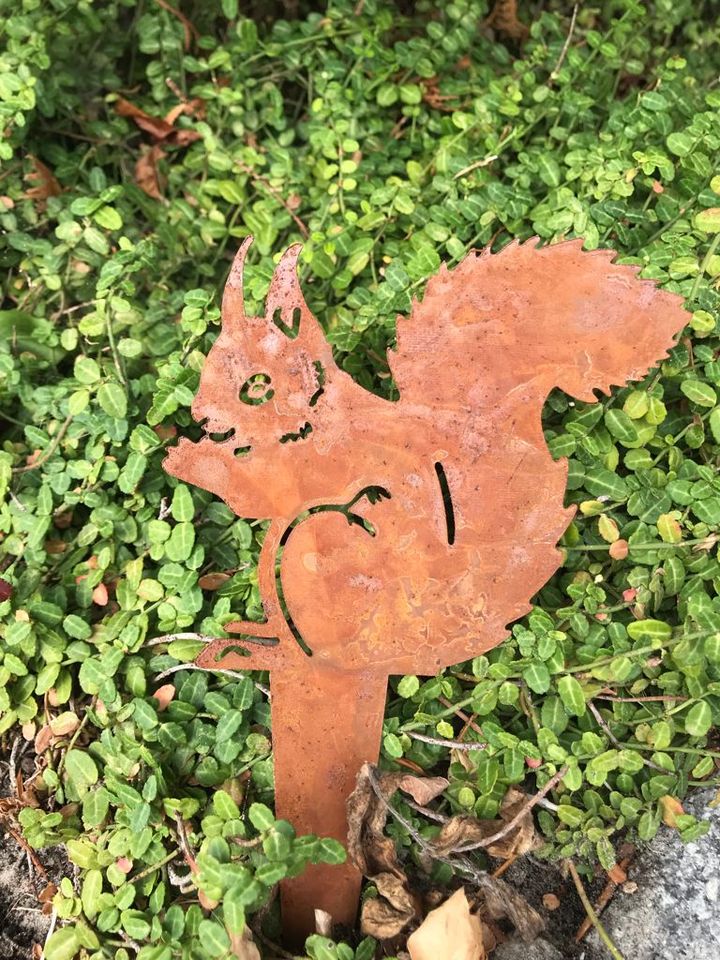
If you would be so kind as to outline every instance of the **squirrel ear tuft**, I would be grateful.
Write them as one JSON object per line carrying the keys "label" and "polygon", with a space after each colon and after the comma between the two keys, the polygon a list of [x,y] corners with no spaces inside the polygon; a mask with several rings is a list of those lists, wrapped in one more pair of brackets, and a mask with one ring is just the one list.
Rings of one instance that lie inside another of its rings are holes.
{"label": "squirrel ear tuft", "polygon": [[243,279],[245,259],[254,238],[250,235],[242,243],[234,259],[225,285],[222,302],[222,323],[224,331],[231,332],[237,328],[245,316],[243,290]]}
{"label": "squirrel ear tuft", "polygon": [[297,274],[297,264],[303,246],[299,244],[294,244],[284,252],[274,272],[266,300],[266,319],[275,323],[289,336],[295,338],[300,331],[295,311],[300,309],[302,322],[309,313],[302,292]]}

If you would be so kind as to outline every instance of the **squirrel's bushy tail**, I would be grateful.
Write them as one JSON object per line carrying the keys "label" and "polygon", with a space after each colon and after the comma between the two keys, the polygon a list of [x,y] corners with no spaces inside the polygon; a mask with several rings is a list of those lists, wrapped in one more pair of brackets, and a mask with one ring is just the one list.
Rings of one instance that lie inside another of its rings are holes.
{"label": "squirrel's bushy tail", "polygon": [[473,377],[491,369],[493,364],[517,365],[520,375],[541,373],[545,366],[555,379],[547,387],[558,386],[582,400],[595,401],[594,390],[640,378],[662,358],[688,319],[679,296],[660,290],[653,281],[638,279],[639,266],[613,264],[615,252],[607,250],[582,251],[582,239],[540,247],[538,237],[524,243],[512,242],[497,254],[472,252],[454,269],[444,267],[429,281],[422,301],[413,301],[411,316],[398,318],[397,347],[388,357],[403,401],[427,403],[427,383],[437,384],[440,370],[447,395],[439,398],[446,403],[460,402],[469,385],[463,382],[463,370]]}

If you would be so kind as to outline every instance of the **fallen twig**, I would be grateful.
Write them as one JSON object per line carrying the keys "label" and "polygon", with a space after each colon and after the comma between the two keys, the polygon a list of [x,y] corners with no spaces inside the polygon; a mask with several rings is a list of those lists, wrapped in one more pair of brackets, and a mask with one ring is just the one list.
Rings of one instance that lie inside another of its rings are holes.
{"label": "fallen twig", "polygon": [[197,863],[189,842],[185,828],[184,822],[182,816],[178,813],[175,818],[177,832],[180,849],[184,858],[192,873],[197,873],[198,869]]}
{"label": "fallen twig", "polygon": [[177,18],[182,25],[184,33],[184,48],[186,52],[190,49],[193,37],[196,40],[200,37],[197,29],[185,15],[165,0],[156,0],[158,5]]}
{"label": "fallen twig", "polygon": [[492,846],[518,826],[520,822],[529,811],[555,787],[568,771],[568,766],[563,766],[538,792],[525,803],[514,817],[509,821],[496,833],[475,843],[456,848],[457,852],[467,852],[477,849]]}
{"label": "fallen twig", "polygon": [[587,914],[588,918],[597,931],[598,935],[610,953],[614,960],[624,960],[623,956],[614,943],[607,932],[596,913],[589,899],[576,868],[572,860],[568,860],[567,864],[579,897]]}
{"label": "fallen twig", "polygon": [[417,812],[426,817],[440,823],[447,823],[450,818],[417,803],[406,796],[403,796],[403,802]]}
{"label": "fallen twig", "polygon": [[[591,700],[587,704],[591,712],[600,726],[615,746],[624,750],[624,746],[612,732],[609,726]],[[666,772],[663,768],[651,761],[645,758],[641,758],[645,766],[661,772]]]}
{"label": "fallen twig", "polygon": [[297,225],[303,237],[307,239],[309,235],[309,230],[303,221],[297,216],[279,191],[264,177],[258,174],[247,164],[239,163],[238,168],[248,176],[253,183],[262,187],[283,207]]}
{"label": "fallen twig", "polygon": [[69,426],[72,419],[72,415],[68,415],[52,439],[45,452],[36,462],[20,467],[12,467],[12,474],[19,474],[39,469],[52,456]]}
{"label": "fallen twig", "polygon": [[472,729],[482,736],[484,736],[482,729],[474,720],[474,715],[470,716],[450,702],[447,698],[441,696],[437,699],[448,709],[452,709],[455,715],[464,722],[466,730],[468,728]]}
{"label": "fallen twig", "polygon": [[177,640],[192,640],[206,644],[212,642],[218,638],[192,632],[181,632],[179,633],[159,636],[145,642],[144,646],[154,646],[173,642]]}
{"label": "fallen twig", "polygon": [[47,878],[47,872],[42,864],[39,860],[36,855],[23,836],[16,831],[7,821],[3,823],[3,828],[23,850],[34,868],[43,878]]}
{"label": "fallen twig", "polygon": [[161,860],[144,869],[133,877],[128,879],[128,883],[134,883],[146,877],[170,863],[181,855],[181,851],[176,850]]}
{"label": "fallen twig", "polygon": [[444,747],[460,750],[483,750],[487,748],[487,743],[467,742],[456,740],[434,737],[409,731],[405,734],[413,739],[423,742]]}
{"label": "fallen twig", "polygon": [[55,930],[58,917],[57,912],[54,908],[51,914],[49,927],[47,932],[42,951],[42,956],[45,958],[47,945]]}
{"label": "fallen twig", "polygon": [[690,698],[685,696],[673,695],[659,695],[632,697],[622,697],[611,695],[596,694],[594,699],[598,699],[611,702],[626,703],[661,702],[674,702],[685,701]]}
{"label": "fallen twig", "polygon": [[[439,855],[428,841],[424,839],[406,819],[389,802],[383,794],[377,779],[375,768],[368,764],[368,780],[375,795],[393,818],[401,824],[418,845],[431,859],[448,864],[458,873],[469,878],[489,897],[493,897],[496,901],[503,900],[507,905],[511,913],[511,917],[525,939],[531,939],[536,936],[543,925],[543,921],[535,911],[528,908],[524,898],[503,881],[494,878],[485,871],[478,869],[467,857]],[[525,909],[518,909],[521,902]],[[524,929],[520,929],[521,923]]]}
{"label": "fallen twig", "polygon": [[[609,877],[608,881],[596,902],[595,907],[596,914],[600,915],[614,895],[619,885],[618,882]],[[578,944],[583,940],[593,925],[589,917],[586,917],[579,928],[575,935],[575,940]],[[627,869],[632,861],[635,851],[634,847],[630,846],[630,852],[624,857],[623,857],[618,865],[623,874],[626,874]]]}
{"label": "fallen twig", "polygon": [[574,31],[578,12],[578,3],[575,3],[574,6],[569,30],[565,41],[557,61],[550,75],[549,82],[550,84],[557,78],[560,69],[566,57]]}

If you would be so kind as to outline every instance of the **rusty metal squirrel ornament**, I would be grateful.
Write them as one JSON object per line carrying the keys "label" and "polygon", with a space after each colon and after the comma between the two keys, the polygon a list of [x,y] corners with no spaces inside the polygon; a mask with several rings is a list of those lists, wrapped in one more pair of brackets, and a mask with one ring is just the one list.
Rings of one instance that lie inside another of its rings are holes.
{"label": "rusty metal squirrel ornament", "polygon": [[[258,563],[265,622],[233,622],[225,628],[239,637],[210,642],[195,662],[201,667],[270,670],[277,816],[290,820],[298,831],[346,839],[345,804],[361,764],[378,756],[388,675],[432,673],[493,648],[507,636],[507,625],[530,610],[529,600],[562,563],[556,544],[575,512],[563,507],[567,463],[552,460],[543,437],[540,412],[549,393],[556,386],[581,401],[596,402],[596,392],[640,378],[663,357],[687,319],[680,298],[636,277],[639,267],[613,265],[614,251],[582,251],[582,239],[540,247],[538,239],[508,245],[498,254],[472,252],[454,269],[441,268],[407,318],[398,318],[397,346],[387,355],[400,398],[391,402],[367,392],[337,366],[323,331],[304,301],[295,269],[301,247],[290,247],[280,260],[271,283],[263,318],[245,316],[242,275],[250,238],[236,255],[224,292],[221,332],[207,359],[192,410],[207,435],[196,444],[182,438],[163,464],[169,473],[220,496],[238,516],[270,520]],[[351,863],[340,867],[318,866],[282,886],[284,925],[291,939],[312,931],[314,908],[322,907],[343,923],[354,920],[361,878]]]}

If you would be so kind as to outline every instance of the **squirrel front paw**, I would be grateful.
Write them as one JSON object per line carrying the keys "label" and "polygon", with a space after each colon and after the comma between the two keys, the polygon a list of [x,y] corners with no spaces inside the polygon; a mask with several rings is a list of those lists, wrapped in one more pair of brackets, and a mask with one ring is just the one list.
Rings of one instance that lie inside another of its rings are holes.
{"label": "squirrel front paw", "polygon": [[[272,671],[282,667],[286,667],[298,660],[287,641],[280,641],[269,632],[261,633],[260,629],[270,626],[266,624],[255,624],[236,621],[226,626],[227,631],[245,634],[242,639],[231,638],[214,640],[207,645],[196,658],[195,665],[208,670],[267,670]],[[253,641],[252,637],[261,637],[269,642]]]}

